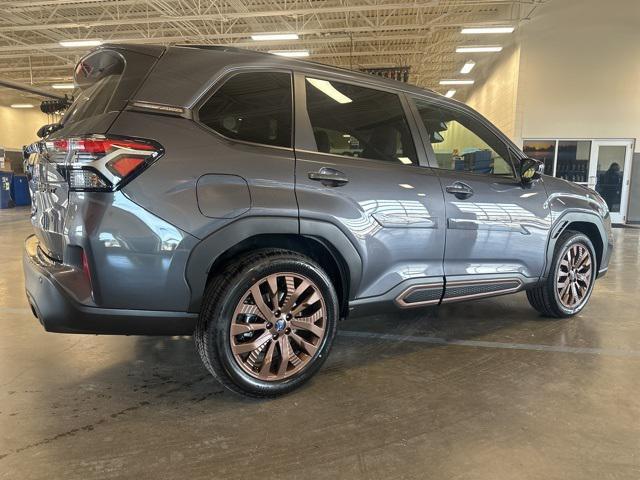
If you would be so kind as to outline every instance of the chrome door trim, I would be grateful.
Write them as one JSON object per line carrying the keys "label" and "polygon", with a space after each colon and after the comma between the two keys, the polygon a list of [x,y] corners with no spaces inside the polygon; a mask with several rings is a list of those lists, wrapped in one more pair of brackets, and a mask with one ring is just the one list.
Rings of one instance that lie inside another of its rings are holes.
{"label": "chrome door trim", "polygon": [[438,229],[438,224],[437,217],[415,214],[417,215],[394,213],[373,213],[372,216],[383,228],[415,228]]}

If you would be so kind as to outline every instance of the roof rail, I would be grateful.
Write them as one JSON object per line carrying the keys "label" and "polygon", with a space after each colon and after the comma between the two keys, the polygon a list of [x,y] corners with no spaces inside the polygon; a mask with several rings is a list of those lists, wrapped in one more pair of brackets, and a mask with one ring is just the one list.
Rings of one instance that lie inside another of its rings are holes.
{"label": "roof rail", "polygon": [[225,45],[216,45],[194,44],[177,44],[173,46],[179,47],[194,48],[198,49],[230,52],[239,53],[256,54],[269,55],[268,53]]}

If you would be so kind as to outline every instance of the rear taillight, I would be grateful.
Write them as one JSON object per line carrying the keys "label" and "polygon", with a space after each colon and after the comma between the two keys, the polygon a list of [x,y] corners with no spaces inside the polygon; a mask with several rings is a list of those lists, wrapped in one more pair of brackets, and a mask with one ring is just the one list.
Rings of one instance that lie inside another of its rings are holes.
{"label": "rear taillight", "polygon": [[50,160],[55,164],[62,175],[67,179],[71,191],[113,191],[120,188],[156,160],[162,154],[162,147],[156,143],[146,140],[116,137],[91,136],[76,138],[64,138],[46,141],[45,148]]}

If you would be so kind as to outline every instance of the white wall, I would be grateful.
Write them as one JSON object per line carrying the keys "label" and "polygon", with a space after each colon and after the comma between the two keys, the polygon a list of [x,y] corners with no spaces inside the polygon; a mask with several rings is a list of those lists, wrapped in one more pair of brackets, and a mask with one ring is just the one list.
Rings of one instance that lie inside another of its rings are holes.
{"label": "white wall", "polygon": [[466,98],[465,102],[485,116],[509,137],[513,138],[516,132],[516,104],[519,81],[520,47],[516,45],[503,51],[494,63],[490,65],[486,72],[480,72],[484,80],[478,82]]}
{"label": "white wall", "polygon": [[553,0],[538,11],[530,22],[524,24],[518,31],[521,53],[514,138],[519,144],[522,138],[533,137],[618,138],[640,138],[640,0]]}
{"label": "white wall", "polygon": [[47,116],[40,112],[38,108],[28,109],[16,109],[0,106],[0,147],[16,149],[20,149],[24,145],[29,144],[37,140],[36,131],[42,126],[47,123]]}
{"label": "white wall", "polygon": [[[552,0],[546,5],[539,7],[532,19],[522,24],[511,39],[504,40],[514,44],[501,52],[485,77],[486,81],[477,83],[467,97],[466,101],[494,122],[520,146],[523,138],[625,138],[636,139],[636,151],[640,151],[640,0]],[[632,181],[628,217],[632,221],[640,221],[640,165],[636,160],[632,168]],[[514,79],[511,85],[507,84],[510,78]]]}

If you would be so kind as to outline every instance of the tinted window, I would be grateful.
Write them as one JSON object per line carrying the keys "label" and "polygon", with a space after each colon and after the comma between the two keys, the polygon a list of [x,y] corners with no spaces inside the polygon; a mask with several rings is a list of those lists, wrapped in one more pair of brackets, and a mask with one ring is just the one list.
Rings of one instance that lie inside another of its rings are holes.
{"label": "tinted window", "polygon": [[62,123],[68,124],[84,120],[107,113],[123,109],[155,63],[156,58],[151,56],[129,51],[116,52],[109,50],[99,50],[84,57],[77,65],[74,72],[74,83],[78,85],[80,92],[75,94],[76,99],[64,116]]}
{"label": "tinted window", "polygon": [[513,170],[510,163],[508,150],[502,142],[478,121],[466,115],[453,110],[437,107],[427,102],[416,100],[415,102],[421,119],[426,129],[439,168],[482,174],[489,174],[513,176]]}
{"label": "tinted window", "polygon": [[406,164],[417,164],[416,153],[399,97],[395,94],[353,85],[330,81],[306,78],[307,107],[317,146],[319,152],[368,158]]}
{"label": "tinted window", "polygon": [[202,107],[199,112],[200,121],[214,130],[227,137],[234,139],[263,144],[285,147],[291,147],[292,106],[291,77],[289,73],[271,72],[252,72],[238,74],[228,79]]}
{"label": "tinted window", "polygon": [[80,61],[76,66],[74,74],[74,80],[81,90],[73,104],[64,116],[63,123],[71,123],[86,119],[106,112],[109,104],[118,86],[125,68],[124,58],[118,53],[110,51],[102,51],[88,56]]}

